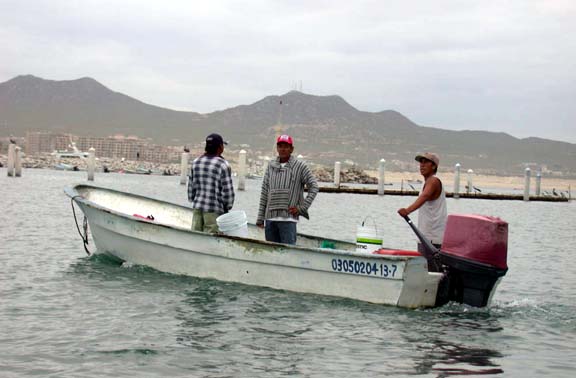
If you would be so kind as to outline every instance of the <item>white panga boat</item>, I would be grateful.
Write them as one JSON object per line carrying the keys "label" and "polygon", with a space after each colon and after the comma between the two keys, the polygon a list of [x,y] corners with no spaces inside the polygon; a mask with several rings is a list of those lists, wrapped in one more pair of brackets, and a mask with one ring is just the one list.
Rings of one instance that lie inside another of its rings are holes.
{"label": "white panga boat", "polygon": [[[466,290],[449,287],[447,272],[429,272],[426,259],[414,252],[383,250],[372,254],[356,252],[356,243],[299,234],[297,245],[288,245],[264,241],[263,231],[251,224],[247,238],[192,231],[192,208],[137,195],[89,185],[79,185],[64,189],[66,194],[79,205],[87,219],[98,253],[104,253],[124,261],[147,266],[165,272],[300,292],[334,296],[409,308],[438,306],[452,299],[467,303],[465,299],[456,297]],[[483,294],[483,303],[469,303],[480,306],[487,305],[500,276],[494,278],[488,292]],[[453,298],[446,295],[451,291]]]}
{"label": "white panga boat", "polygon": [[79,158],[84,159],[88,157],[89,157],[89,153],[80,151],[76,146],[75,142],[71,141],[70,145],[71,151],[67,150],[55,150],[51,155],[56,157],[59,158]]}

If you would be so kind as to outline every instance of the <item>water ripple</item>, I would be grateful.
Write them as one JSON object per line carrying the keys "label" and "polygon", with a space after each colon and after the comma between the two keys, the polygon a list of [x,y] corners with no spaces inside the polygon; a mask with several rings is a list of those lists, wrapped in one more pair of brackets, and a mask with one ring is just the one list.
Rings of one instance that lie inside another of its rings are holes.
{"label": "water ripple", "polygon": [[[491,307],[480,309],[453,303],[434,309],[408,310],[331,297],[302,294],[167,274],[99,255],[86,257],[71,214],[70,202],[62,193],[63,186],[86,179],[83,172],[26,171],[21,180],[7,179],[0,169],[0,195],[3,215],[0,219],[0,364],[3,377],[41,376],[62,377],[137,376],[148,377],[276,377],[289,376],[322,377],[379,376],[402,377],[416,375],[434,377],[473,375],[572,377],[576,364],[574,341],[576,334],[576,265],[569,247],[574,242],[575,204],[555,204],[470,200],[448,201],[450,212],[497,214],[510,223],[508,273],[501,284]],[[302,232],[354,240],[356,225],[368,214],[375,218],[383,232],[386,245],[413,249],[416,237],[394,211],[409,202],[410,198],[320,194],[311,209],[312,221],[298,223]],[[98,184],[186,203],[185,188],[173,177],[147,177],[112,175],[97,175]],[[246,210],[251,220],[255,219],[260,183],[248,180],[246,192],[238,192],[236,207]]]}

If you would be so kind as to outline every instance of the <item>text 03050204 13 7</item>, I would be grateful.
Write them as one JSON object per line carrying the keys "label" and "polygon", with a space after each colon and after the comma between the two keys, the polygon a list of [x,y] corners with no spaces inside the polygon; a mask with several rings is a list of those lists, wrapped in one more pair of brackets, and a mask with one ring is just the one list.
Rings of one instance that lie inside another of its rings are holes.
{"label": "text 03050204 13 7", "polygon": [[342,258],[335,258],[331,260],[331,267],[333,271],[371,276],[384,278],[395,279],[401,278],[402,274],[401,270],[402,266],[399,264],[384,263]]}

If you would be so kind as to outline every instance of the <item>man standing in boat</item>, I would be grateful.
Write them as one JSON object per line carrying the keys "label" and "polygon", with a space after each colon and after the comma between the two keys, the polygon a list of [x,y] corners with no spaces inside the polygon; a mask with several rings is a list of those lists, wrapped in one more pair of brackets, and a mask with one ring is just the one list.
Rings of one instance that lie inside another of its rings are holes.
{"label": "man standing in boat", "polygon": [[188,200],[192,202],[193,214],[193,219],[192,230],[199,231],[217,233],[218,229],[216,218],[232,209],[235,196],[232,179],[231,169],[227,161],[221,156],[224,150],[224,145],[227,144],[220,135],[215,133],[207,136],[205,143],[205,153],[193,161],[188,183]]}
{"label": "man standing in boat", "polygon": [[[265,229],[265,236],[267,241],[289,244],[296,244],[296,225],[300,215],[308,219],[308,210],[318,192],[318,184],[311,171],[305,163],[293,157],[292,153],[294,149],[292,136],[282,135],[277,138],[276,145],[278,155],[276,159],[270,162],[263,178],[259,208],[256,225]],[[308,190],[306,197],[304,197],[305,185]]]}
{"label": "man standing in boat", "polygon": [[[439,163],[439,158],[437,154],[429,152],[415,156],[415,160],[420,163],[420,172],[424,178],[424,182],[423,187],[417,199],[410,206],[398,210],[398,214],[405,217],[419,208],[418,217],[418,228],[427,239],[431,241],[434,246],[439,249],[441,245],[446,224],[447,214],[447,209],[444,189],[441,180],[436,175]],[[439,270],[437,266],[429,261],[429,271],[435,271]],[[422,245],[418,243],[418,251],[425,256],[427,256]]]}

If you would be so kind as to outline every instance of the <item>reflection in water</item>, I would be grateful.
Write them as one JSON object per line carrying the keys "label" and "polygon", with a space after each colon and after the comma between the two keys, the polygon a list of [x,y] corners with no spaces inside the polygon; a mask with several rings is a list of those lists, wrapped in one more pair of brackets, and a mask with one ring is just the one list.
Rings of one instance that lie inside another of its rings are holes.
{"label": "reflection in water", "polygon": [[468,347],[460,344],[449,342],[439,339],[432,339],[426,347],[422,346],[418,349],[427,349],[422,358],[417,364],[416,371],[422,373],[437,372],[439,377],[466,375],[487,375],[502,374],[503,370],[495,363],[490,359],[503,357],[502,353],[486,348],[478,348]]}
{"label": "reflection in water", "polygon": [[429,315],[436,315],[422,331],[422,338],[417,340],[411,340],[423,353],[420,359],[416,361],[416,371],[420,373],[438,373],[437,377],[476,375],[488,375],[503,374],[503,370],[493,359],[503,358],[503,354],[496,350],[490,349],[484,346],[478,347],[446,340],[438,337],[438,330],[442,330],[442,337],[451,337],[455,339],[464,339],[470,342],[477,340],[484,341],[493,334],[501,333],[502,328],[497,319],[486,309],[475,309],[471,312],[467,311],[468,307],[463,305],[450,304],[442,308],[430,311]]}

